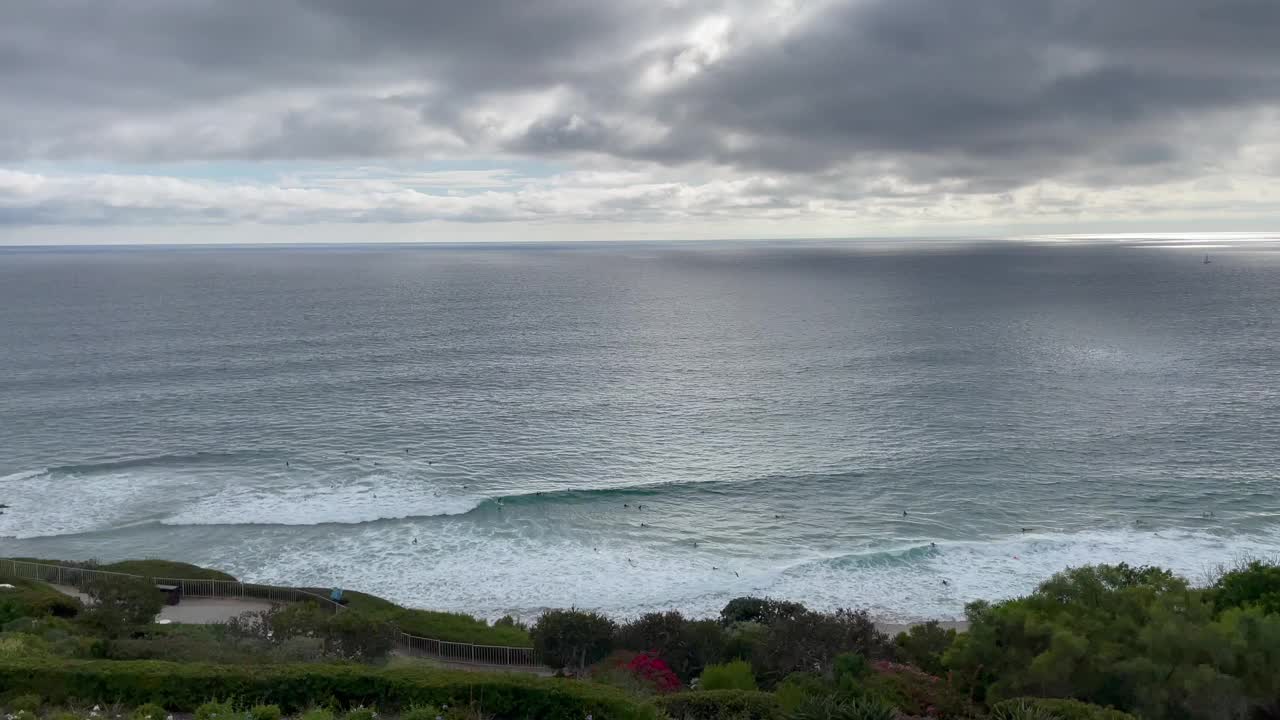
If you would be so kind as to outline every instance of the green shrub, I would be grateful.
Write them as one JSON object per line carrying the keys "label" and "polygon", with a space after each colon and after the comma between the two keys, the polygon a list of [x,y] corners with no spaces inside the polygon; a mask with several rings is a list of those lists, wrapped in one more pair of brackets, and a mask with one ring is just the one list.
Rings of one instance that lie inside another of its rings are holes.
{"label": "green shrub", "polygon": [[707,666],[703,671],[699,681],[699,689],[704,691],[721,690],[740,690],[751,691],[757,689],[756,681],[749,662],[739,660],[724,664]]}
{"label": "green shrub", "polygon": [[87,719],[77,713],[68,711],[61,711],[49,715],[46,720],[85,720]]}
{"label": "green shrub", "polygon": [[318,664],[234,666],[146,661],[53,660],[0,662],[0,686],[11,692],[33,692],[62,702],[71,697],[86,701],[106,701],[134,704],[157,702],[177,712],[189,712],[210,697],[233,698],[247,704],[272,703],[289,713],[321,703],[348,707],[373,706],[395,710],[415,705],[466,706],[476,700],[486,713],[502,717],[535,717],[547,720],[582,720],[588,713],[596,720],[653,720],[655,709],[616,690],[579,681],[539,678],[525,675],[438,670],[417,665],[385,669],[353,664],[335,665]]}
{"label": "green shrub", "polygon": [[195,710],[194,716],[196,720],[231,720],[234,718],[238,719],[244,715],[241,713],[237,713],[232,703],[228,701],[222,702],[210,701],[199,705]]}
{"label": "green shrub", "polygon": [[335,715],[333,711],[326,708],[314,707],[307,710],[300,715],[299,720],[335,720]]}
{"label": "green shrub", "polygon": [[360,706],[352,709],[347,713],[344,720],[377,720],[378,714],[374,708]]}
{"label": "green shrub", "polygon": [[39,716],[34,712],[27,710],[21,710],[13,713],[9,716],[9,720],[39,720]]}
{"label": "green shrub", "polygon": [[278,705],[270,704],[263,704],[251,707],[248,712],[248,716],[249,720],[281,720],[283,714],[281,709]]}
{"label": "green shrub", "polygon": [[570,609],[566,610],[549,610],[539,617],[532,630],[533,645],[546,663],[555,668],[573,668],[579,671],[607,656],[612,648],[615,625],[612,620],[598,613]]}
{"label": "green shrub", "polygon": [[827,694],[831,692],[821,677],[811,673],[797,672],[790,675],[777,685],[774,694],[780,706],[785,714],[789,714],[809,697]]}
{"label": "green shrub", "polygon": [[875,700],[858,698],[846,700],[833,695],[809,696],[787,715],[789,720],[895,720],[896,713],[893,707]]}
{"label": "green shrub", "polygon": [[673,720],[780,720],[782,714],[776,698],[768,693],[738,690],[701,690],[697,691],[676,693],[656,698],[655,703]]}
{"label": "green shrub", "polygon": [[43,705],[43,701],[40,695],[29,693],[17,695],[6,703],[9,710],[14,713],[25,711],[35,714],[38,714]]}
{"label": "green shrub", "polygon": [[1024,698],[1017,698],[999,703],[992,707],[991,715],[994,720],[1040,720],[1044,718],[1051,718],[1055,720],[1135,720],[1134,716],[1120,711],[1070,699]]}
{"label": "green shrub", "polygon": [[154,703],[147,703],[136,708],[130,716],[131,720],[166,720],[168,713],[162,706]]}
{"label": "green shrub", "polygon": [[954,629],[944,629],[936,620],[913,626],[895,638],[899,659],[933,675],[941,675],[946,671],[942,660],[943,656],[955,641],[957,633]]}
{"label": "green shrub", "polygon": [[960,692],[945,679],[930,675],[914,667],[895,663],[880,662],[874,664],[869,672],[857,680],[840,684],[840,690],[848,695],[876,700],[897,708],[906,715],[942,718],[970,718],[978,714],[967,696]]}
{"label": "green shrub", "polygon": [[0,626],[24,617],[37,618],[49,616],[67,618],[76,616],[83,608],[82,603],[76,598],[59,591],[46,584],[35,581],[22,579],[6,579],[4,582],[16,586],[12,589],[0,590]]}

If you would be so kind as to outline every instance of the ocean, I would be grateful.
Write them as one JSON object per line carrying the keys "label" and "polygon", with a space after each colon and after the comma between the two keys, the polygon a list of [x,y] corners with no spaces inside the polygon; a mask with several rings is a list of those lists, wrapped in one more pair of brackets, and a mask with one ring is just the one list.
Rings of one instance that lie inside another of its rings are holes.
{"label": "ocean", "polygon": [[709,616],[736,595],[768,595],[822,608],[864,607],[886,621],[959,618],[967,601],[1015,596],[1064,567],[1096,562],[1155,563],[1201,580],[1215,565],[1280,552],[1280,243],[1234,243],[1208,250],[1162,242],[893,241],[282,247],[0,248],[0,504],[0,555],[103,559],[162,557],[222,568],[245,580],[368,590],[410,606],[529,618],[547,607],[594,608],[622,618],[658,608]]}

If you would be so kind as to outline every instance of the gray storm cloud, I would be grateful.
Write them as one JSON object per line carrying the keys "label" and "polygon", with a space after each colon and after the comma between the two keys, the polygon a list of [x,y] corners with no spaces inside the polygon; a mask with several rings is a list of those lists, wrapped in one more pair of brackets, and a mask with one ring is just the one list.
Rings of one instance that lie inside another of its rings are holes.
{"label": "gray storm cloud", "polygon": [[[15,3],[0,30],[0,164],[135,163],[160,176],[167,164],[210,161],[389,162],[531,159],[583,170],[642,172],[653,188],[680,181],[693,188],[768,186],[767,194],[725,198],[723,207],[787,209],[869,201],[934,205],[945,195],[983,195],[994,201],[1047,181],[1087,190],[1123,190],[1242,172],[1270,179],[1278,173],[1276,109],[1280,104],[1280,6],[1275,0],[932,0],[597,2],[498,0],[471,2],[280,0],[272,2],[53,0]],[[56,204],[26,180],[10,182],[0,219],[57,217]],[[610,198],[591,213],[629,212],[673,197],[666,191]],[[482,219],[526,218],[517,202],[500,208],[470,208]],[[16,200],[17,186],[46,205]]]}

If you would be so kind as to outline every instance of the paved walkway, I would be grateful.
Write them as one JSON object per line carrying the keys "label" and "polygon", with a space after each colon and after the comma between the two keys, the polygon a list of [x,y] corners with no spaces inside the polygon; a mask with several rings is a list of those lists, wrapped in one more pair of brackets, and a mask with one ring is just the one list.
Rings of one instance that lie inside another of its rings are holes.
{"label": "paved walkway", "polygon": [[[271,602],[255,599],[228,599],[183,597],[178,605],[165,605],[158,616],[157,620],[167,620],[173,623],[188,624],[213,624],[225,622],[245,612],[269,610],[272,606]],[[86,604],[90,604],[90,599],[76,588],[69,586],[53,585],[60,592],[78,598]]]}

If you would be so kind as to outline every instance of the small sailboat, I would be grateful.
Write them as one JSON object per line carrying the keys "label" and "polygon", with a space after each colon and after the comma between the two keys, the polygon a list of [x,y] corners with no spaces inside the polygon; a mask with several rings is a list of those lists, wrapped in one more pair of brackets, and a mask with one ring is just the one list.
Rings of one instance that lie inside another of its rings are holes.
{"label": "small sailboat", "polygon": [[1203,264],[1210,264],[1211,262],[1208,255],[1206,253],[1203,260]]}

